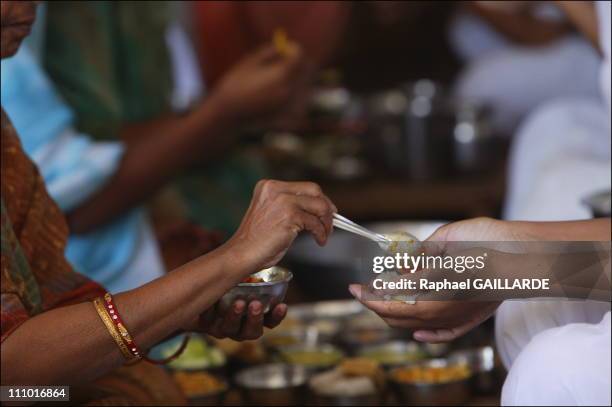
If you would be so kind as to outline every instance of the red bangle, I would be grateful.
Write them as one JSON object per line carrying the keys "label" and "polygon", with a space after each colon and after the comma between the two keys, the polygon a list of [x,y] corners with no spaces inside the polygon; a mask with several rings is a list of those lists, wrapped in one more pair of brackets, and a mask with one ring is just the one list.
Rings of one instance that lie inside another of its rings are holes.
{"label": "red bangle", "polygon": [[103,304],[111,319],[118,331],[122,340],[126,345],[128,350],[135,360],[144,359],[153,364],[166,364],[180,356],[185,349],[190,339],[190,335],[186,334],[181,344],[175,353],[168,357],[162,360],[154,360],[147,357],[146,353],[142,353],[129,333],[119,314],[118,310],[113,301],[111,294],[107,292],[104,296]]}
{"label": "red bangle", "polygon": [[129,333],[124,323],[121,318],[117,309],[113,301],[111,294],[107,292],[104,296],[104,303],[105,307],[122,338],[132,356],[139,359],[143,357],[143,353],[142,353]]}

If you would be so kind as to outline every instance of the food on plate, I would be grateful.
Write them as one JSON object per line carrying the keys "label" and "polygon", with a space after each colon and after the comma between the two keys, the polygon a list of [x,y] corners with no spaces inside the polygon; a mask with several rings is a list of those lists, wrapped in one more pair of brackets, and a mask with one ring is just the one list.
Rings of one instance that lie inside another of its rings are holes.
{"label": "food on plate", "polygon": [[380,392],[384,385],[384,373],[376,361],[360,358],[351,358],[344,361],[337,367],[331,370],[313,376],[309,381],[309,385],[313,392],[321,396],[332,397],[356,397],[373,396]]}
{"label": "food on plate", "polygon": [[262,345],[260,340],[244,341],[236,341],[229,338],[225,338],[223,339],[213,339],[213,341],[218,348],[228,357],[247,363],[260,363],[264,361],[266,357],[266,353]]}
{"label": "food on plate", "polygon": [[207,372],[197,371],[199,372],[192,372],[178,371],[173,374],[174,379],[187,398],[192,398],[203,397],[219,393],[227,389],[227,385],[222,381]]}
{"label": "food on plate", "polygon": [[[182,354],[167,365],[171,368],[178,370],[186,370],[205,369],[223,366],[226,361],[225,355],[217,348],[208,344],[202,337],[192,337]],[[176,347],[168,347],[162,350],[162,356],[168,357],[175,353]]]}
{"label": "food on plate", "polygon": [[427,356],[425,352],[417,346],[412,347],[388,346],[381,345],[383,346],[377,346],[370,349],[364,349],[360,354],[362,357],[374,360],[379,363],[386,366],[402,365],[421,360]]}
{"label": "food on plate", "polygon": [[288,363],[308,367],[317,368],[333,366],[341,361],[344,355],[340,350],[330,345],[320,346],[306,347],[300,346],[281,349],[281,357]]}
{"label": "food on plate", "polygon": [[397,382],[413,384],[436,384],[462,380],[468,378],[471,373],[467,364],[453,364],[446,366],[434,366],[418,365],[399,368],[392,372],[392,378]]}

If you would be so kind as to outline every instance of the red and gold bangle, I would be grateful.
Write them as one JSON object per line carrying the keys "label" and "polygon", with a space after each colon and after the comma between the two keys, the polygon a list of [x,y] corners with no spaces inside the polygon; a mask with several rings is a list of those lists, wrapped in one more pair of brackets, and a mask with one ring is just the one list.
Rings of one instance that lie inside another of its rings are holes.
{"label": "red and gold bangle", "polygon": [[117,345],[126,360],[131,361],[137,360],[130,351],[116,327],[104,304],[104,300],[100,297],[93,301],[94,306],[100,318],[104,324],[108,331],[111,336]]}
{"label": "red and gold bangle", "polygon": [[111,294],[107,292],[104,296],[104,305],[107,311],[110,316],[113,323],[127,347],[129,351],[133,358],[141,358],[143,354],[138,347],[132,337],[129,333],[124,323],[121,318],[117,309],[113,301]]}

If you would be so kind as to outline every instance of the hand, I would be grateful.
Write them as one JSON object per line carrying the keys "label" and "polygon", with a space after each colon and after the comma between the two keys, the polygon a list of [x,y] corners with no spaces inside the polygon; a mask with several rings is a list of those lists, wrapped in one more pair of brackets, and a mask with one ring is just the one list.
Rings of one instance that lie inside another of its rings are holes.
{"label": "hand", "polygon": [[214,91],[212,99],[218,102],[220,109],[239,120],[251,119],[256,116],[262,116],[277,113],[291,105],[290,101],[303,89],[307,71],[304,64],[300,47],[296,43],[291,43],[290,51],[282,56],[271,43],[248,55],[243,59],[224,76]]}
{"label": "hand", "polygon": [[212,308],[201,314],[198,320],[189,330],[194,331],[203,332],[220,339],[225,338],[230,338],[237,341],[258,339],[262,334],[264,326],[268,328],[274,328],[286,317],[287,307],[285,304],[278,304],[269,312],[264,315],[262,304],[258,301],[251,301],[248,305],[242,300],[238,300],[223,314],[215,307]]}
{"label": "hand", "polygon": [[[427,342],[443,342],[450,341],[464,334],[490,317],[499,305],[499,301],[419,301],[415,304],[409,304],[399,301],[367,300],[363,294],[361,285],[352,285],[348,288],[354,296],[366,306],[378,314],[391,326],[397,328],[407,328],[414,331],[413,335],[416,340]],[[503,222],[488,218],[478,218],[447,224],[437,229],[426,241],[433,241],[442,243],[437,248],[444,253],[447,249],[444,243],[455,241],[505,241],[530,240],[531,236],[522,232],[510,222]]]}
{"label": "hand", "polygon": [[244,269],[245,262],[251,272],[273,266],[283,257],[293,241],[301,231],[307,230],[312,234],[319,245],[324,245],[332,231],[332,214],[338,211],[333,204],[322,192],[318,185],[310,182],[285,182],[269,180],[262,180],[256,185],[251,203],[244,217],[240,226],[234,235],[226,244],[228,250],[242,266],[237,268]]}

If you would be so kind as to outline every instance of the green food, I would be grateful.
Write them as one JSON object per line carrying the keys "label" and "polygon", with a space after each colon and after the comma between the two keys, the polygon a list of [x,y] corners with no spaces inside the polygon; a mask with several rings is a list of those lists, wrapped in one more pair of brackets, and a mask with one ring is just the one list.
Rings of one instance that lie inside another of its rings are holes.
{"label": "green food", "polygon": [[[204,339],[198,338],[192,338],[183,353],[176,359],[169,363],[169,367],[176,369],[184,369],[188,370],[199,369],[204,369],[216,367],[224,365],[226,361],[225,355],[218,349],[208,344]],[[176,346],[171,346],[163,350],[162,353],[164,357],[168,357],[175,353],[178,345]]]}

